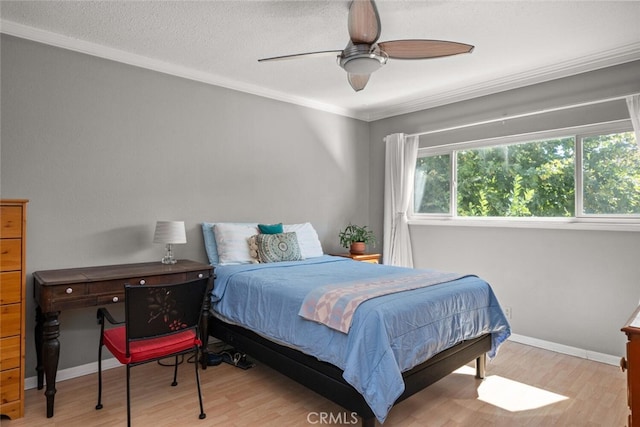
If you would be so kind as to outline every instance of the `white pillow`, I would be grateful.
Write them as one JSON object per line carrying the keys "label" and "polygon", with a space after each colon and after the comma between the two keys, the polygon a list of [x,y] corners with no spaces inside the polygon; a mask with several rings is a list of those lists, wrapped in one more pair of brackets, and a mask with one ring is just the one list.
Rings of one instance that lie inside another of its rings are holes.
{"label": "white pillow", "polygon": [[311,223],[304,223],[300,224],[287,224],[283,225],[283,232],[296,232],[301,254],[304,259],[310,258],[319,257],[324,255],[322,247],[317,233]]}
{"label": "white pillow", "polygon": [[259,233],[258,227],[253,225],[225,223],[218,223],[213,226],[219,260],[218,264],[224,265],[252,263],[252,259],[249,248],[248,239],[252,236]]}

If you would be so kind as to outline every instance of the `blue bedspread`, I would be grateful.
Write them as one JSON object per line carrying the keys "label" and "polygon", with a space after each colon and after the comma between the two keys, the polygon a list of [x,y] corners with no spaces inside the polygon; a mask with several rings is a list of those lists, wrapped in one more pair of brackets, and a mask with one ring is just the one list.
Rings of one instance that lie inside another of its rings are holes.
{"label": "blue bedspread", "polygon": [[486,333],[492,333],[492,347],[488,357],[494,357],[499,346],[510,334],[510,327],[489,284],[475,276],[469,276],[447,283],[373,298],[361,304],[356,311],[348,335],[323,325],[304,319],[297,314],[305,297],[314,287],[345,281],[394,274],[409,269],[353,261],[345,258],[325,256],[302,261],[259,264],[217,266],[215,270],[216,277],[213,294],[213,310],[229,321],[241,325],[275,341],[292,347],[336,366],[344,371],[343,378],[361,393],[379,421],[383,423],[395,401],[405,391],[401,373],[465,339],[471,339]]}

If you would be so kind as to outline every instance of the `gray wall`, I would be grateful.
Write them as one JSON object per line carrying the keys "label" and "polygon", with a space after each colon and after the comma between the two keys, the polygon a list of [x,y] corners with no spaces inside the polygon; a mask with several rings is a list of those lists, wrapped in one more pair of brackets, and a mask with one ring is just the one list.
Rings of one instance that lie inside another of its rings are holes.
{"label": "gray wall", "polygon": [[[516,334],[610,355],[624,355],[624,336],[620,329],[640,300],[640,264],[637,257],[640,252],[640,233],[615,231],[532,229],[496,227],[441,226],[412,224],[410,228],[415,266],[475,273],[490,281],[502,305],[512,307],[512,330]],[[568,105],[578,104],[640,92],[640,60],[571,77],[382,120],[371,123],[370,206],[370,222],[377,231],[382,230],[384,174],[384,136],[398,132],[417,133]],[[604,121],[629,118],[624,100],[515,120],[421,137],[420,146],[434,145]]]}
{"label": "gray wall", "polygon": [[[312,222],[319,234],[326,252],[339,249],[337,234],[349,221],[366,222],[369,193],[369,125],[364,122],[150,71],[13,37],[1,35],[1,198],[29,198],[27,249],[27,377],[35,375],[33,332],[35,307],[32,298],[32,273],[37,270],[159,260],[163,256],[163,246],[151,243],[156,220],[185,220],[188,244],[176,246],[176,256],[207,262],[199,224],[204,221]],[[95,309],[65,311],[61,315],[61,370],[97,360],[98,329],[95,324]]]}
{"label": "gray wall", "polygon": [[[177,219],[186,221],[188,244],[176,247],[177,256],[207,262],[199,229],[201,221],[313,222],[327,252],[338,249],[337,233],[348,221],[369,222],[381,237],[384,172],[384,136],[397,132],[413,133],[562,105],[640,92],[640,62],[368,123],[145,70],[8,36],[1,35],[1,95],[0,197],[29,199],[27,252],[28,296],[32,293],[31,272],[44,269],[159,260],[163,248],[151,243],[155,220]],[[416,266],[477,273],[491,282],[503,304],[512,307],[514,333],[608,354],[622,354],[624,339],[619,329],[640,298],[639,275],[640,234],[630,232],[526,229],[411,225]],[[64,311],[61,316],[61,369],[96,361],[97,332],[94,309]],[[613,118],[626,114],[619,102],[603,108],[575,111],[567,120],[579,121],[600,117]],[[27,376],[34,376],[33,301],[27,298]],[[467,139],[464,132],[420,140],[423,145]],[[511,132],[515,128],[490,126],[477,130],[484,136]],[[537,119],[518,124],[520,130],[541,125]]]}

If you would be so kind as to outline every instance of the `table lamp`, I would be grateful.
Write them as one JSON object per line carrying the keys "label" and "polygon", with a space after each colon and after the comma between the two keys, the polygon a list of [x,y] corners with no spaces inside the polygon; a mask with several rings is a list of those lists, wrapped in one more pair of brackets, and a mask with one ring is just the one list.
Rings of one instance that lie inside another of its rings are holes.
{"label": "table lamp", "polygon": [[174,264],[178,261],[173,257],[172,246],[174,244],[186,244],[186,239],[185,226],[184,221],[157,221],[153,241],[155,243],[162,243],[166,244],[166,252],[161,261],[164,264]]}

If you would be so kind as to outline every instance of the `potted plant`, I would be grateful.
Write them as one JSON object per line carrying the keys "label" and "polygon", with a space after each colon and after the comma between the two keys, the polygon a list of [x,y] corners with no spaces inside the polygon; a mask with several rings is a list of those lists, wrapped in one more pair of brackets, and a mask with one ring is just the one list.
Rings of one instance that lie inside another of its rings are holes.
{"label": "potted plant", "polygon": [[350,223],[346,228],[339,233],[340,245],[350,249],[350,253],[355,254],[364,254],[367,245],[375,246],[376,242],[376,238],[372,230],[370,230],[365,226],[360,226]]}

